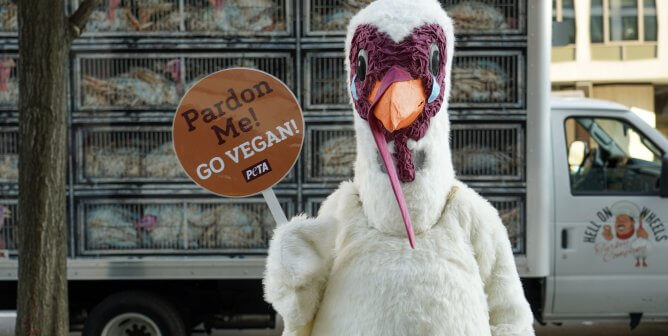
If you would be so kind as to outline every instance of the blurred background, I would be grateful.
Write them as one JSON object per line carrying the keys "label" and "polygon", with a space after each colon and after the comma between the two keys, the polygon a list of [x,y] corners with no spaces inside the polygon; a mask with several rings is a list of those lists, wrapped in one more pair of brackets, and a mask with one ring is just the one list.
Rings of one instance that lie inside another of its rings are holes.
{"label": "blurred background", "polygon": [[[300,161],[275,189],[287,217],[300,213],[316,215],[321,203],[340,183],[352,177],[355,143],[343,54],[345,28],[350,17],[373,0],[102,0],[94,9],[82,37],[75,41],[69,53],[67,75],[68,129],[67,218],[70,271],[71,317],[78,328],[105,297],[128,288],[149,289],[166,297],[177,296],[185,310],[198,311],[193,320],[209,320],[226,327],[249,326],[250,331],[218,331],[215,335],[279,335],[281,330],[262,330],[273,323],[271,310],[262,299],[263,258],[275,224],[262,198],[224,199],[206,193],[188,179],[177,162],[172,148],[171,123],[181,96],[198,80],[217,70],[232,67],[252,67],[268,72],[285,82],[297,96],[304,111],[307,132]],[[532,88],[547,83],[554,95],[605,99],[625,105],[650,125],[668,136],[668,0],[439,0],[456,22],[457,39],[450,109],[453,162],[460,177],[495,205],[508,231],[517,260],[527,260],[527,154],[532,144],[527,127]],[[13,335],[18,249],[18,31],[17,6],[13,0],[0,0],[0,336]],[[632,333],[626,320],[612,323],[580,321],[536,327],[540,336],[629,335],[668,336],[666,323],[643,323]],[[536,36],[536,7],[537,3],[551,8],[552,36]],[[550,59],[529,59],[533,51],[551,38]],[[550,69],[532,78],[530,61]],[[83,1],[66,0],[68,15]],[[250,320],[234,320],[235,315],[251,315]]]}
{"label": "blurred background", "polygon": [[552,53],[551,74],[552,90],[561,95],[571,95],[615,101],[629,107],[647,122],[661,131],[664,135],[668,135],[668,10],[666,2],[661,0],[553,0],[552,21]]}

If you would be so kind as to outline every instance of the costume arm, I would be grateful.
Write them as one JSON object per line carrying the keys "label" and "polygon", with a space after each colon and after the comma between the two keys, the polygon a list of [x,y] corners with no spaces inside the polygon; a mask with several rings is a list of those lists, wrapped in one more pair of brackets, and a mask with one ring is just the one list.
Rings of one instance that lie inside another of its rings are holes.
{"label": "costume arm", "polygon": [[507,231],[494,207],[486,201],[481,199],[481,206],[475,208],[471,217],[473,222],[471,228],[471,236],[475,251],[488,302],[491,331],[493,336],[521,336],[534,335],[533,325],[533,316],[529,304],[525,298],[522,286],[516,267],[512,250]]}
{"label": "costume arm", "polygon": [[[269,245],[266,269],[264,279],[265,298],[283,318],[285,326],[284,335],[297,335],[308,334],[307,330],[319,306],[330,270],[337,225],[336,219],[321,210],[321,214],[316,218],[308,218],[304,215],[295,217],[288,223],[280,226],[274,231],[274,235]],[[325,202],[334,203],[335,193]]]}

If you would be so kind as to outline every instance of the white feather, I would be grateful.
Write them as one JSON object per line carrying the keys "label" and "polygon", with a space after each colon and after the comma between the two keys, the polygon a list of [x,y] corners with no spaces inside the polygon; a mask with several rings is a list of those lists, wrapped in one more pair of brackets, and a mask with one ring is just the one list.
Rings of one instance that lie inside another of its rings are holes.
{"label": "white feather", "polygon": [[[517,336],[533,335],[531,311],[522,291],[507,233],[496,210],[479,195],[455,179],[449,144],[449,124],[447,110],[454,41],[453,23],[436,0],[378,0],[361,11],[351,20],[346,41],[346,56],[355,29],[361,24],[372,24],[398,42],[424,24],[437,23],[443,28],[447,41],[445,98],[440,111],[432,120],[425,136],[419,140],[407,142],[410,150],[424,150],[426,159],[423,169],[417,171],[415,180],[402,186],[416,234],[416,250],[410,250],[399,211],[386,174],[381,171],[376,147],[368,123],[355,113],[357,152],[353,182],[344,182],[322,205],[317,219],[296,218],[277,229],[270,245],[265,278],[265,297],[285,319],[284,336],[396,335]],[[453,186],[459,189],[450,203],[445,203]],[[346,69],[350,67],[347,56]]]}

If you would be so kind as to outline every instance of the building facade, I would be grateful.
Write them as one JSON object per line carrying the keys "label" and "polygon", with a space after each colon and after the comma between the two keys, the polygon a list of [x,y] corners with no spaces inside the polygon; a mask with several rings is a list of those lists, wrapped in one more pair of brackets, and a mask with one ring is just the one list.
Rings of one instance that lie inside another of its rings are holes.
{"label": "building facade", "polygon": [[553,91],[569,91],[576,94],[619,102],[630,107],[648,122],[660,130],[664,135],[668,135],[668,1],[662,0],[553,0],[553,30],[551,76]]}

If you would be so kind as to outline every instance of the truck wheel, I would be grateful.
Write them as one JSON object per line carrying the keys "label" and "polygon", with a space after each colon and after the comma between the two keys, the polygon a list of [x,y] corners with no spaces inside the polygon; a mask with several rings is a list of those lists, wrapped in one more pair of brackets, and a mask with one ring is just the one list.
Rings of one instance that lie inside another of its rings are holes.
{"label": "truck wheel", "polygon": [[94,308],[86,320],[84,325],[83,336],[166,336],[187,335],[183,319],[173,305],[159,296],[144,292],[123,292],[109,296]]}

